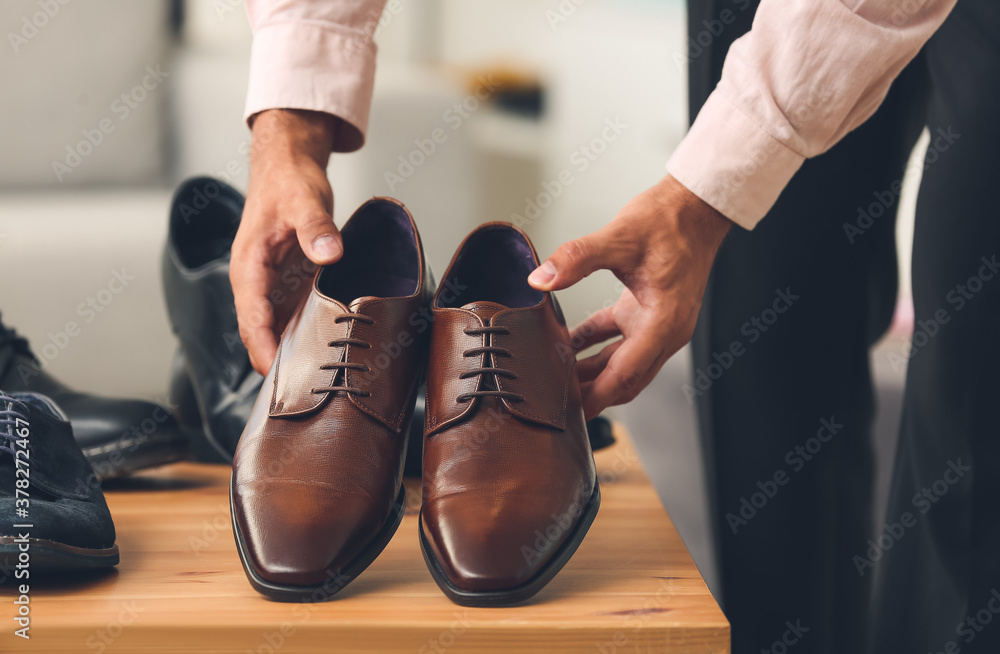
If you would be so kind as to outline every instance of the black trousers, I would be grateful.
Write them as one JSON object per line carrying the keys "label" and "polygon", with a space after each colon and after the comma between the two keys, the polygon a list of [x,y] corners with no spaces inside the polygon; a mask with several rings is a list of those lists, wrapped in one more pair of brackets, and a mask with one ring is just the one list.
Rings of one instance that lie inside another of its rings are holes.
{"label": "black trousers", "polygon": [[[732,625],[733,652],[857,653],[940,652],[953,640],[961,652],[1000,652],[1000,274],[1000,206],[995,199],[1000,173],[1000,6],[996,0],[960,0],[953,14],[896,82],[876,115],[827,153],[806,162],[767,217],[752,233],[736,228],[719,250],[692,345],[694,372],[688,392],[696,406],[707,468],[713,535],[723,587],[716,593]],[[872,525],[873,454],[871,432],[875,411],[868,349],[886,331],[894,308],[897,282],[894,232],[900,185],[908,155],[925,124],[932,134],[919,196],[913,257],[913,288],[917,327],[909,357],[901,434],[886,525]],[[692,118],[717,83],[728,46],[751,27],[755,0],[689,0],[690,109]]]}

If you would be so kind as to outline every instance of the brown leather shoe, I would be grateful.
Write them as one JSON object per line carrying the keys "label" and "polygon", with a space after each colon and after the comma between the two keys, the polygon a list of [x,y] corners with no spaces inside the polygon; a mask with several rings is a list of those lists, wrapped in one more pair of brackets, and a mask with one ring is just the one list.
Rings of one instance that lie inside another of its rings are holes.
{"label": "brown leather shoe", "polygon": [[467,606],[504,606],[526,600],[543,588],[571,557],[589,529],[599,507],[600,496],[582,408],[574,357],[564,319],[552,294],[532,290],[525,278],[539,263],[526,234],[506,223],[488,223],[469,234],[455,255],[431,307],[434,320],[428,367],[420,539],[424,557],[436,582],[452,601]]}
{"label": "brown leather shoe", "polygon": [[285,329],[274,364],[266,378],[234,456],[231,497],[234,531],[243,566],[253,587],[270,598],[287,601],[326,600],[359,575],[384,548],[401,522],[404,506],[402,475],[409,423],[418,387],[425,369],[429,327],[427,307],[434,291],[417,230],[410,213],[396,200],[377,198],[363,204],[343,228],[344,257],[317,272],[309,298]]}

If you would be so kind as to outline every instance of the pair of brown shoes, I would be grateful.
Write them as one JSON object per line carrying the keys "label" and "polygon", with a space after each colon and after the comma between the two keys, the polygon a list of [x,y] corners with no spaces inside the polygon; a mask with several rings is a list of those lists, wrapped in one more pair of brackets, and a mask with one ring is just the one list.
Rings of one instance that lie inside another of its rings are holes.
{"label": "pair of brown shoes", "polygon": [[525,278],[540,262],[525,233],[507,223],[487,223],[474,230],[459,247],[436,294],[412,215],[396,200],[377,198],[365,203],[343,228],[344,258],[318,272],[308,299],[288,325],[234,457],[231,494],[234,531],[243,566],[253,587],[274,600],[315,601],[329,599],[368,567],[393,536],[405,512],[402,479],[408,427],[420,381],[426,375],[426,411],[419,538],[424,558],[435,581],[451,600],[468,606],[502,606],[526,600],[547,584],[576,551],[598,511],[600,496],[566,324],[553,295],[530,288]]}

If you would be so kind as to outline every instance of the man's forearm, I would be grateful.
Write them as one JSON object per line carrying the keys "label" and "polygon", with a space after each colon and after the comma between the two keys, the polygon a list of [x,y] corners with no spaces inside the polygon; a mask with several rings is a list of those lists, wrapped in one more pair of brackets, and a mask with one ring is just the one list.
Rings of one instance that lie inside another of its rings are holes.
{"label": "man's forearm", "polygon": [[751,31],[736,41],[728,51],[720,83],[705,104],[690,131],[668,163],[668,171],[694,193],[738,224],[751,229],[767,212],[805,159],[821,154],[870,117],[883,100],[893,80],[943,22],[956,0],[926,0],[920,4],[893,0],[761,0]]}

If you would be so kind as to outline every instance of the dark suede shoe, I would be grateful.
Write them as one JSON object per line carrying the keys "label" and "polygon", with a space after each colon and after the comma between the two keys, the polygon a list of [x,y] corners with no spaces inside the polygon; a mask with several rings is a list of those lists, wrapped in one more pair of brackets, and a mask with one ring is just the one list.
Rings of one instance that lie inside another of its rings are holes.
{"label": "dark suede shoe", "polygon": [[68,416],[77,442],[100,479],[123,476],[140,469],[157,466],[188,458],[188,439],[170,410],[157,403],[134,399],[107,398],[75,391],[51,376],[32,353],[27,340],[0,322],[0,387],[9,392],[31,392],[47,396]]}
{"label": "dark suede shoe", "polygon": [[32,393],[15,393],[10,396],[0,391],[0,575],[13,570],[16,579],[18,571],[28,569],[29,573],[103,568],[115,565],[120,561],[113,522],[93,470],[74,439],[70,423],[60,409],[47,397]]}

